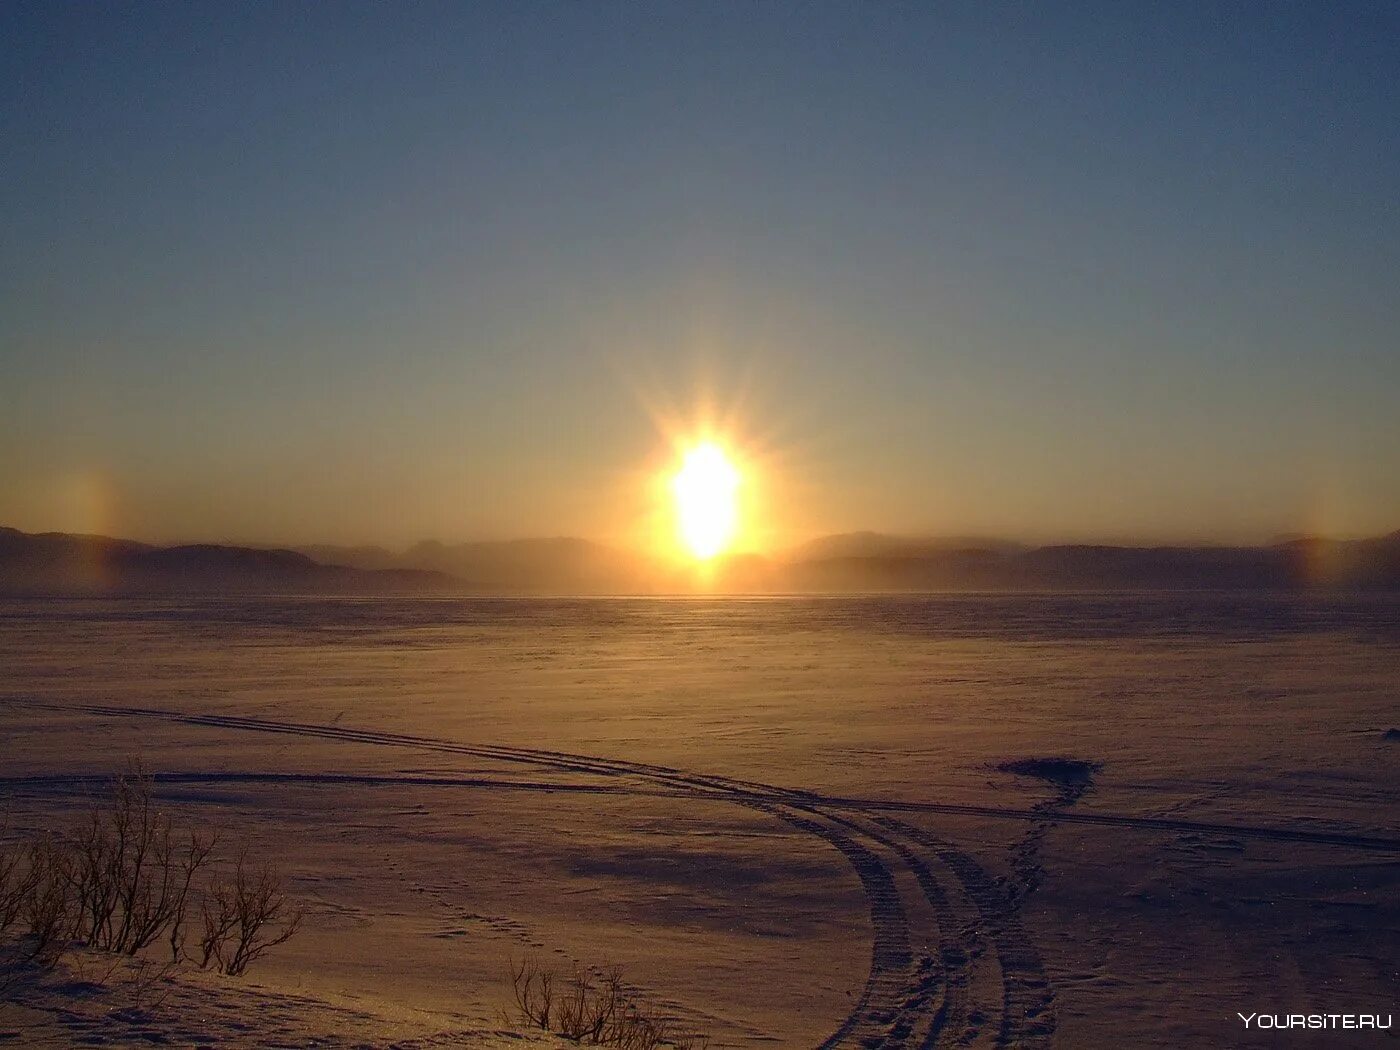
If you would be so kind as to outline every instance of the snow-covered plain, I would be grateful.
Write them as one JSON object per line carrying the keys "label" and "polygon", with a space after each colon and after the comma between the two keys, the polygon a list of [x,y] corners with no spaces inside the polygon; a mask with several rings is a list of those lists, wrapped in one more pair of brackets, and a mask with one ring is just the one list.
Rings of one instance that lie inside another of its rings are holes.
{"label": "snow-covered plain", "polygon": [[[3,993],[0,1034],[37,1044],[178,1045],[523,1045],[508,1031],[506,961],[533,952],[560,965],[618,965],[641,999],[718,1046],[933,1046],[1120,1047],[1381,1045],[1396,1032],[1248,1032],[1238,1014],[1394,1014],[1400,979],[1400,744],[1385,732],[1400,725],[1400,599],[1229,595],[631,600],[403,600],[11,601],[0,604],[0,776],[11,833],[62,823],[132,757],[159,774],[158,794],[184,821],[214,827],[276,859],[307,916],[304,930],[241,980],[181,971],[159,1006],[139,1008],[68,973]],[[1102,763],[1090,784],[998,770],[1004,761],[1058,755]]]}

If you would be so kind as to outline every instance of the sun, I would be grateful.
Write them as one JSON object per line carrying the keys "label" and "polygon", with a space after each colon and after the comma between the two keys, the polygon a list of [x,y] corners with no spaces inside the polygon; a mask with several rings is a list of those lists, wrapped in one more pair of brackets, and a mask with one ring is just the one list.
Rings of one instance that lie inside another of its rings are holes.
{"label": "sun", "polygon": [[742,476],[720,445],[708,441],[697,445],[685,452],[680,468],[672,480],[681,541],[694,557],[703,561],[711,559],[728,548],[735,538],[738,526],[737,490]]}

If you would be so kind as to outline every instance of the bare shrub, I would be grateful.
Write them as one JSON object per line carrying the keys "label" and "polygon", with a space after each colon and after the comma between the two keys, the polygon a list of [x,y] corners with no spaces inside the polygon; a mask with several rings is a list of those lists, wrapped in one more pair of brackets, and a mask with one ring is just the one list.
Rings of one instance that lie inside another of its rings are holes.
{"label": "bare shrub", "polygon": [[[170,818],[154,805],[152,778],[135,765],[114,780],[110,800],[93,807],[66,837],[44,836],[21,846],[0,848],[0,933],[27,929],[33,959],[52,964],[73,940],[100,951],[135,956],[163,938],[174,966],[185,954],[187,920],[195,900],[201,897],[199,881],[215,855],[216,835],[176,830]],[[302,916],[290,910],[275,872],[265,867],[252,871],[241,854],[231,880],[217,881],[202,892],[201,966],[213,962],[221,972],[235,975],[296,932]],[[143,959],[141,973],[150,971]]]}
{"label": "bare shrub", "polygon": [[216,843],[216,836],[190,832],[177,843],[166,830],[156,842],[154,856],[154,873],[147,884],[134,899],[127,949],[128,954],[133,954],[152,943],[164,933],[168,935],[172,961],[178,961],[181,951],[184,923],[192,884],[196,875],[209,861]]}
{"label": "bare shrub", "polygon": [[34,870],[28,859],[26,848],[17,843],[0,849],[0,936],[27,915],[33,887]]}
{"label": "bare shrub", "polygon": [[201,967],[213,966],[226,975],[239,975],[267,951],[285,942],[297,932],[303,916],[301,912],[290,910],[277,873],[270,866],[250,867],[244,852],[238,856],[232,879],[214,883],[205,894],[201,909],[203,932],[200,938]]}
{"label": "bare shrub", "polygon": [[216,837],[191,832],[177,836],[169,817],[154,807],[151,778],[134,765],[128,773],[115,779],[110,803],[92,810],[77,830],[69,856],[70,880],[81,908],[80,938],[99,950],[135,955],[166,933],[169,938],[173,958],[177,959],[187,903],[194,878],[211,857]]}
{"label": "bare shrub", "polygon": [[621,1050],[654,1050],[665,1045],[687,1050],[696,1050],[706,1044],[703,1038],[686,1038],[675,1033],[669,1021],[645,1010],[634,1001],[619,971],[615,969],[598,974],[577,966],[561,987],[554,971],[542,966],[536,958],[528,956],[520,962],[510,961],[509,970],[516,1007],[523,1021],[533,1026],[554,1031],[565,1038],[584,1044],[615,1047]]}
{"label": "bare shrub", "polygon": [[223,970],[225,950],[237,923],[236,907],[229,887],[221,883],[210,887],[205,893],[201,906],[202,931],[198,943],[200,953],[199,964],[201,968],[213,967]]}
{"label": "bare shrub", "polygon": [[558,1008],[558,1031],[567,1038],[596,1044],[612,1025],[617,1012],[626,1002],[621,990],[620,975],[614,972],[598,982],[584,969],[575,968]]}
{"label": "bare shrub", "polygon": [[525,1023],[546,1030],[550,1028],[552,1016],[555,974],[552,970],[544,968],[536,956],[527,955],[517,964],[513,958],[508,964],[514,1000],[520,1015]]}
{"label": "bare shrub", "polygon": [[105,950],[114,936],[114,918],[118,903],[114,834],[102,810],[94,806],[75,831],[68,861],[68,877],[75,894],[82,938],[92,947]]}
{"label": "bare shrub", "polygon": [[71,887],[66,875],[66,859],[61,846],[47,836],[32,842],[27,852],[27,892],[23,904],[24,917],[27,922],[31,939],[30,954],[32,959],[44,965],[53,965],[72,940],[76,931],[77,913]]}

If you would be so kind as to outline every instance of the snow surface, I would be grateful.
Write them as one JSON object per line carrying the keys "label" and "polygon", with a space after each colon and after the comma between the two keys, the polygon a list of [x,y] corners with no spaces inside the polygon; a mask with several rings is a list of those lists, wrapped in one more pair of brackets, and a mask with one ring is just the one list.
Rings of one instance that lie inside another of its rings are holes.
{"label": "snow surface", "polygon": [[[128,974],[93,983],[99,959],[0,992],[0,1035],[39,1045],[531,1045],[505,1021],[507,960],[533,951],[561,967],[618,965],[640,998],[719,1046],[996,1046],[1127,1047],[1381,1045],[1385,1033],[1247,1033],[1235,1013],[1393,1013],[1400,980],[1400,746],[1385,732],[1400,723],[1400,601],[1233,595],[751,600],[299,600],[6,602],[0,605],[0,781],[12,834],[63,823],[131,756],[159,774],[158,795],[184,819],[245,840],[278,862],[307,917],[303,932],[240,980],[180,969],[156,1007]],[[1088,784],[998,770],[1009,759],[1059,755],[1102,763]]]}

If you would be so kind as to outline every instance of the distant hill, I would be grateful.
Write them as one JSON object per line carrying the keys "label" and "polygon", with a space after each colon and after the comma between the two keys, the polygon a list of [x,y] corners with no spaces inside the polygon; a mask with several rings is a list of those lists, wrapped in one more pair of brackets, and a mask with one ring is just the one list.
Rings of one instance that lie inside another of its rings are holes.
{"label": "distant hill", "polygon": [[739,554],[712,563],[703,575],[683,567],[664,565],[583,539],[561,538],[451,544],[424,541],[399,554],[380,547],[311,547],[293,550],[202,544],[162,547],[114,538],[56,533],[30,534],[0,527],[0,594],[256,593],[321,594],[445,593],[586,595],[683,593],[697,589],[721,593],[850,593],[855,592],[1260,589],[1400,590],[1400,532],[1373,539],[1344,541],[1304,536],[1262,546],[1172,546],[1056,545],[1029,548],[999,540],[902,538],[860,533],[822,538],[775,558]]}
{"label": "distant hill", "polygon": [[989,537],[922,537],[898,536],[865,531],[824,536],[807,542],[788,552],[786,561],[819,561],[842,558],[925,557],[959,551],[979,551],[1001,554],[1013,553],[1025,549],[1024,545]]}
{"label": "distant hill", "polygon": [[61,595],[226,593],[371,594],[453,590],[460,583],[445,574],[395,568],[375,571],[323,564],[295,551],[203,544],[162,547],[99,536],[56,533],[31,534],[0,527],[0,593]]}
{"label": "distant hill", "polygon": [[1400,532],[1376,539],[1347,541],[1307,538],[1265,546],[1169,546],[1055,545],[1023,549],[1012,545],[964,547],[903,545],[881,553],[797,559],[788,566],[788,578],[794,590],[847,591],[1001,590],[1014,591],[1146,589],[1183,590],[1216,589],[1305,589],[1400,590]]}

